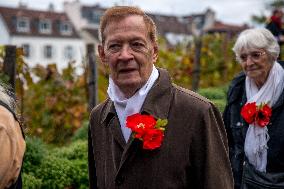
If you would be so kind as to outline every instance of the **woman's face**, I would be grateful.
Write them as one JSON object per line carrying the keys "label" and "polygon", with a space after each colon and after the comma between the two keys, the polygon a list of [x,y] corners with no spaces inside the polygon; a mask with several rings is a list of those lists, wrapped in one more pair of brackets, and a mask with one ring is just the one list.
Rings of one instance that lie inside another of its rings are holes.
{"label": "woman's face", "polygon": [[238,58],[243,70],[247,76],[254,80],[256,84],[260,87],[264,84],[269,74],[270,70],[272,66],[272,60],[268,53],[262,49],[252,49],[250,50],[242,50]]}

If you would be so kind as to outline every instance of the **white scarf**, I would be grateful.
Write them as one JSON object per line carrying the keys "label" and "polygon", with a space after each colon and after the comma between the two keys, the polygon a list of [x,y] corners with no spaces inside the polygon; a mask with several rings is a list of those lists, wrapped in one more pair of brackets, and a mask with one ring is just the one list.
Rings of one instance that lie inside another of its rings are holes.
{"label": "white scarf", "polygon": [[113,81],[111,77],[109,79],[109,84],[108,89],[107,91],[110,98],[114,103],[115,108],[118,116],[121,128],[125,141],[128,141],[129,137],[131,133],[131,129],[130,129],[125,126],[126,118],[130,115],[137,113],[139,113],[147,95],[149,91],[159,76],[159,73],[153,64],[153,67],[152,72],[148,80],[144,86],[140,89],[131,97],[127,99],[125,96],[118,87]]}
{"label": "white scarf", "polygon": [[[247,77],[245,83],[247,99],[247,103],[252,102],[256,102],[257,105],[260,105],[262,103],[268,103],[271,108],[275,104],[282,92],[284,85],[284,71],[282,67],[278,62],[274,62],[267,79],[263,86],[259,90],[255,83],[251,78]],[[267,158],[267,143],[269,139],[268,131],[268,127],[261,127],[250,124],[246,134],[244,150],[247,157],[249,161],[257,170],[262,172],[266,172]]]}

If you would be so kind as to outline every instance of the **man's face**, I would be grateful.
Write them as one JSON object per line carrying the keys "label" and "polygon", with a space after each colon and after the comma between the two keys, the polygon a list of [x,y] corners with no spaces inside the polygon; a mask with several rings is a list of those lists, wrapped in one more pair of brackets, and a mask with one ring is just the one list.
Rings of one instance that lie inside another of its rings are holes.
{"label": "man's face", "polygon": [[147,29],[142,16],[131,15],[117,22],[112,22],[107,25],[105,29],[103,34],[105,39],[103,46],[99,46],[99,54],[101,59],[103,63],[108,65],[110,69],[110,75],[114,82],[127,97],[131,96],[146,83],[152,71],[153,65],[156,61],[158,52],[157,45],[152,42],[151,41],[148,35]]}

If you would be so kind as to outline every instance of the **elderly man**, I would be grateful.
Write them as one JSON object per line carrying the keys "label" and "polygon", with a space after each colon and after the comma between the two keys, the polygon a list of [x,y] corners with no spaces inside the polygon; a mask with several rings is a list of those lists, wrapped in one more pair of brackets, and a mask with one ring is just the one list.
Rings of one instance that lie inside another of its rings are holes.
{"label": "elderly man", "polygon": [[92,110],[90,118],[89,139],[89,170],[90,188],[114,188],[133,189],[146,188],[153,189],[176,188],[185,188],[228,189],[233,188],[233,182],[229,159],[226,135],[221,116],[217,109],[206,99],[188,90],[183,89],[171,83],[169,75],[165,70],[156,68],[154,64],[158,57],[158,50],[156,28],[154,22],[140,8],[124,7],[114,7],[107,10],[101,20],[100,26],[101,44],[98,48],[101,61],[110,68],[110,72],[108,92],[109,98]]}

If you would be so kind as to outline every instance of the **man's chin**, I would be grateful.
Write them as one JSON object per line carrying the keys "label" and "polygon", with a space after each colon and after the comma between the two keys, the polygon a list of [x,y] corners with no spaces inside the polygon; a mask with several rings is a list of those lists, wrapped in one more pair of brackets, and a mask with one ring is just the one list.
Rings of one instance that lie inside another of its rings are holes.
{"label": "man's chin", "polygon": [[124,82],[119,84],[118,86],[124,88],[141,88],[142,86],[141,82],[139,81],[135,82]]}
{"label": "man's chin", "polygon": [[127,81],[119,82],[116,83],[119,88],[123,91],[128,91],[128,93],[133,93],[133,94],[137,91],[143,86],[143,82],[140,80],[133,80],[129,81],[131,80]]}

